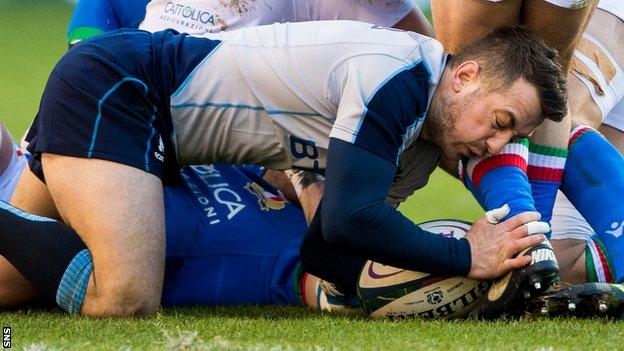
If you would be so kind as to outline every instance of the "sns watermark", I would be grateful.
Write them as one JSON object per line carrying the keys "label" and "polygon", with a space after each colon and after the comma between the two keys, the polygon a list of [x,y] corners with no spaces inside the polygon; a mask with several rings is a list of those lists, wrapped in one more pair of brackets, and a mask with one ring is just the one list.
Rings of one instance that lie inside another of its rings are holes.
{"label": "sns watermark", "polygon": [[3,344],[2,342],[3,348],[7,349],[12,347],[12,343],[11,339],[12,335],[11,331],[11,327],[3,327]]}

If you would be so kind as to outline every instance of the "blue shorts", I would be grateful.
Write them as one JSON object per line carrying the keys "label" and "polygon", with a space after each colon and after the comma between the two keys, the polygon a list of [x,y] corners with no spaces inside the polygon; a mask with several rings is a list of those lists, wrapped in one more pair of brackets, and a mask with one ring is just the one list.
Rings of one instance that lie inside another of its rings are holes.
{"label": "blue shorts", "polygon": [[72,49],[61,59],[52,72],[45,89],[37,116],[27,136],[28,149],[33,156],[30,162],[31,169],[40,179],[45,180],[41,164],[41,153],[49,153],[77,157],[102,159],[138,168],[157,176],[167,183],[167,179],[177,179],[178,166],[171,141],[172,130],[169,106],[170,96],[198,64],[220,42],[211,40],[191,37],[169,30],[152,34],[147,32],[134,30],[119,30],[85,41]]}

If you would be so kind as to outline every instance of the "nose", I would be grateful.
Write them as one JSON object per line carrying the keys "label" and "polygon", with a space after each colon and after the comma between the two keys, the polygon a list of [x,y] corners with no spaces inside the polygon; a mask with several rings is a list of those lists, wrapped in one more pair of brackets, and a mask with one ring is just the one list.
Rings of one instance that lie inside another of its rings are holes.
{"label": "nose", "polygon": [[498,131],[495,135],[491,137],[486,140],[486,146],[488,154],[492,155],[496,155],[500,153],[503,149],[510,141],[513,136],[514,135],[512,131]]}

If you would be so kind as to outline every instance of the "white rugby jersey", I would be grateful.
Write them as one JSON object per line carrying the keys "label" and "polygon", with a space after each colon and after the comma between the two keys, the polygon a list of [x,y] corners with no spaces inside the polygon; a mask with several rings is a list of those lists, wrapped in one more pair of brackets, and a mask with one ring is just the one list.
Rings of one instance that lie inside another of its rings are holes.
{"label": "white rugby jersey", "polygon": [[[351,21],[316,22],[277,24],[214,34],[209,37],[222,41],[195,69],[171,97],[171,113],[174,130],[174,142],[179,162],[183,164],[197,164],[218,162],[233,163],[254,163],[278,170],[296,167],[308,169],[324,169],[330,136],[356,145],[396,163],[399,155],[417,139],[424,120],[430,99],[442,73],[446,60],[441,44],[431,38],[412,33]],[[426,167],[426,176],[417,171],[423,186],[439,157],[439,149],[425,144],[425,156],[411,157],[421,159],[417,167]],[[402,170],[405,177],[410,170]]]}
{"label": "white rugby jersey", "polygon": [[169,28],[194,35],[198,35],[253,26],[271,24],[275,22],[298,22],[320,20],[358,20],[391,27],[408,14],[416,5],[413,0],[262,0],[240,0],[234,1],[212,0],[153,0],[147,5],[145,18],[139,28],[150,31],[157,31]]}

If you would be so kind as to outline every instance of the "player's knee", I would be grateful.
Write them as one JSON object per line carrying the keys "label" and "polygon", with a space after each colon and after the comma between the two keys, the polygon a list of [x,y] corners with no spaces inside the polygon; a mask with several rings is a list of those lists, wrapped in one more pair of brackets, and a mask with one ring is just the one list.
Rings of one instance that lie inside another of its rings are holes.
{"label": "player's knee", "polygon": [[115,286],[110,286],[105,289],[99,289],[97,296],[94,301],[86,303],[82,311],[82,315],[104,317],[120,317],[140,315],[152,315],[157,311],[160,305],[160,291],[156,291],[146,290],[144,286],[135,282],[129,282],[125,284],[115,284]]}

